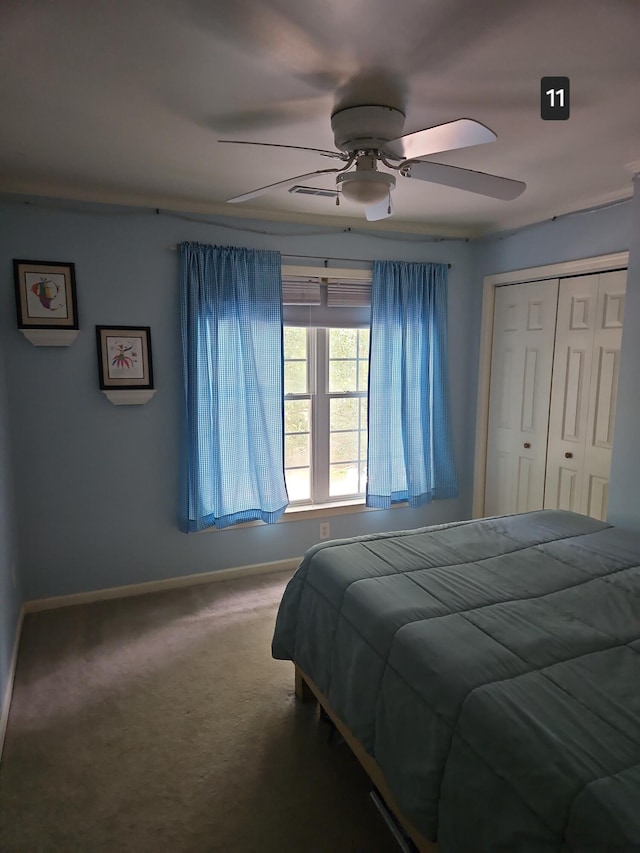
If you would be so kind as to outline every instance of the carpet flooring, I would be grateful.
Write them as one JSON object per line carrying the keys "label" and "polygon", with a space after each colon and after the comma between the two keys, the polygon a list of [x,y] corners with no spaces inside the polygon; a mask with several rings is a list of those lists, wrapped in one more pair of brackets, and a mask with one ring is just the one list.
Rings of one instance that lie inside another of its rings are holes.
{"label": "carpet flooring", "polygon": [[317,706],[297,703],[293,694],[293,666],[269,656],[276,610],[289,575],[278,573],[30,614],[25,619],[0,775],[0,850],[4,853],[84,852],[143,853],[162,850],[182,853],[398,853],[395,845],[368,795],[370,783],[345,744],[327,742],[327,725],[318,719]]}

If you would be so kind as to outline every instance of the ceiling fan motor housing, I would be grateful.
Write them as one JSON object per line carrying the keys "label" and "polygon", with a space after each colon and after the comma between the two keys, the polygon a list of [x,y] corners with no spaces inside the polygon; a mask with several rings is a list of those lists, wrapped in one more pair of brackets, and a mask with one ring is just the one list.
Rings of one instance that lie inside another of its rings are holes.
{"label": "ceiling fan motor housing", "polygon": [[347,108],[334,113],[331,117],[331,123],[336,147],[340,150],[347,152],[359,150],[378,150],[387,141],[399,137],[402,133],[405,119],[405,115],[399,110],[391,107],[369,105]]}
{"label": "ceiling fan motor housing", "polygon": [[388,173],[377,171],[375,157],[366,155],[359,158],[355,171],[347,171],[337,175],[336,182],[344,197],[355,202],[367,205],[379,202],[388,196],[396,183],[395,177]]}

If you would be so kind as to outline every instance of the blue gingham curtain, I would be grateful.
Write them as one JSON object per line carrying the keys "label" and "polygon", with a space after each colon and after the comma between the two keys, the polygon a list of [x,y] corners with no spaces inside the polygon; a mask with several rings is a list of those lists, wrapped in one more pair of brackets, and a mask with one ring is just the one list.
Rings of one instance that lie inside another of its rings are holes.
{"label": "blue gingham curtain", "polygon": [[258,518],[272,524],[281,516],[288,502],[284,476],[282,286],[280,253],[182,242],[179,248],[181,265],[181,332],[184,396],[186,410],[180,527],[186,533],[213,526],[224,527]]}
{"label": "blue gingham curtain", "polygon": [[394,502],[407,501],[415,508],[435,499],[457,497],[458,489],[450,432],[447,369],[447,265],[397,262],[375,262],[372,281],[368,416],[368,473],[366,502],[369,507],[387,508]]}

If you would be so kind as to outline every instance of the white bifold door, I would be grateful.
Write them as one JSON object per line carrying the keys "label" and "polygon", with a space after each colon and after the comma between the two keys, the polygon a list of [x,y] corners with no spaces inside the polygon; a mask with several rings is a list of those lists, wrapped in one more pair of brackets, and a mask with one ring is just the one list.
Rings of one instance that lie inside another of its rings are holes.
{"label": "white bifold door", "polygon": [[496,292],[491,374],[485,498],[485,516],[548,508],[568,509],[602,519],[606,516],[609,476],[626,282],[626,270],[497,287]]}
{"label": "white bifold door", "polygon": [[558,279],[500,287],[496,288],[491,374],[486,478],[485,515],[500,515],[543,507],[544,497],[549,411],[558,292]]}

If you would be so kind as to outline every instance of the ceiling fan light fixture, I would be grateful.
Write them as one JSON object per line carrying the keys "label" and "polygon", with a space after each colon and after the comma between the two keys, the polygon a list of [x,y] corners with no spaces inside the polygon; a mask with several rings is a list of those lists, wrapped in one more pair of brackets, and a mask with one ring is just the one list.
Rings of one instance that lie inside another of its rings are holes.
{"label": "ceiling fan light fixture", "polygon": [[342,191],[344,198],[357,203],[367,205],[374,204],[381,201],[387,197],[395,186],[396,180],[394,176],[390,174],[376,171],[354,171],[339,174],[336,179],[338,188]]}

